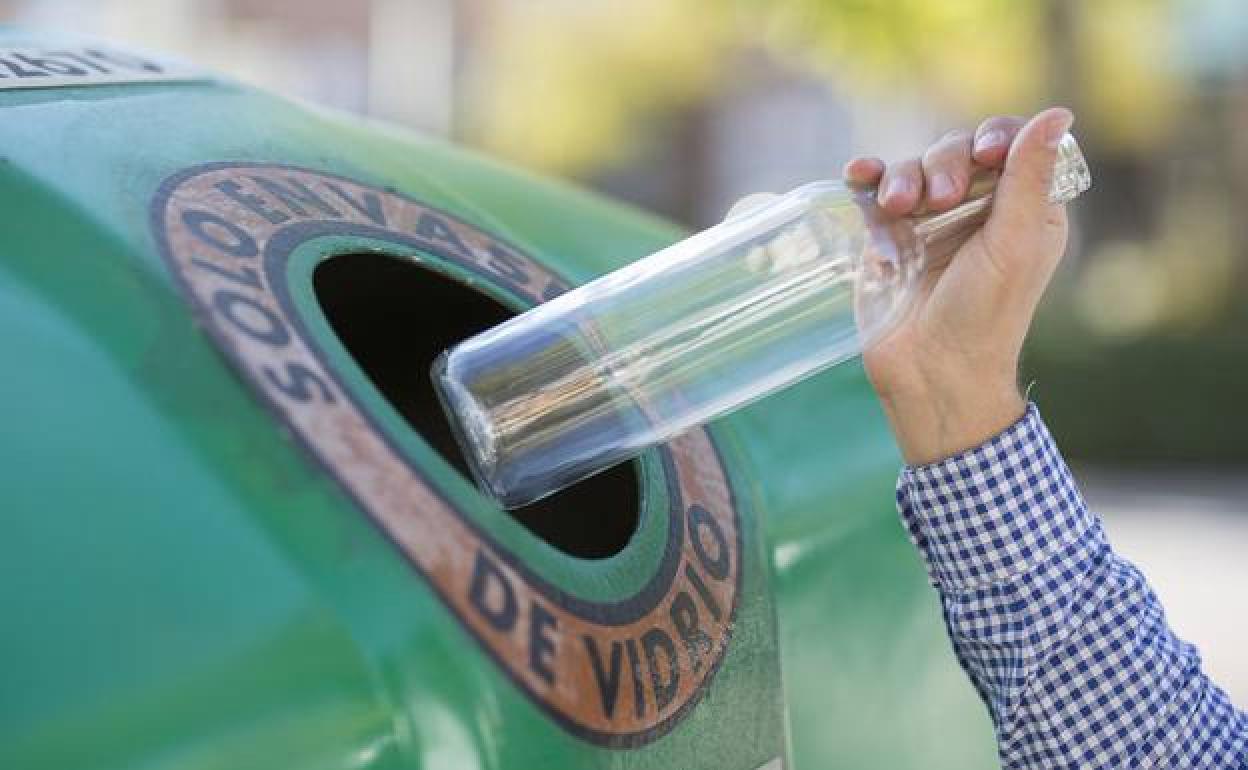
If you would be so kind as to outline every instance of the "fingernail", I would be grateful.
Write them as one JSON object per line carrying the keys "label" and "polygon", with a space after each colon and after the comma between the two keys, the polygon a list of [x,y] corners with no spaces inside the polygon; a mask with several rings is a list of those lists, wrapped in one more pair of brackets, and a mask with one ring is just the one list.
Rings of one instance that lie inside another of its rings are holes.
{"label": "fingernail", "polygon": [[945,173],[938,173],[932,179],[930,185],[930,198],[941,200],[951,197],[954,193],[954,186],[951,177]]}
{"label": "fingernail", "polygon": [[887,199],[903,197],[910,191],[910,184],[908,179],[902,176],[892,177],[885,190],[884,198]]}
{"label": "fingernail", "polygon": [[994,129],[986,132],[976,138],[974,144],[973,150],[978,153],[999,147],[1005,144],[1006,140],[1006,135],[1004,131],[998,129]]}
{"label": "fingernail", "polygon": [[1074,119],[1073,113],[1064,109],[1049,119],[1046,129],[1046,138],[1047,142],[1050,147],[1056,147],[1060,141],[1068,131],[1073,123]]}

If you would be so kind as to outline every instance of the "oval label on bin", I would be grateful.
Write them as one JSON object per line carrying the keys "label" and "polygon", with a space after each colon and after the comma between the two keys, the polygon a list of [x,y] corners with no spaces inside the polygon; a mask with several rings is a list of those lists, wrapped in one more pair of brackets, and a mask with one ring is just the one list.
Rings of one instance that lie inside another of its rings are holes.
{"label": "oval label on bin", "polygon": [[165,181],[152,204],[152,227],[161,251],[204,328],[254,390],[406,556],[451,611],[519,687],[567,730],[596,744],[624,748],[640,746],[669,731],[696,705],[722,662],[729,646],[741,588],[742,536],[736,507],[721,458],[706,431],[692,430],[660,450],[669,488],[667,545],[654,573],[636,594],[618,600],[590,601],[549,583],[460,511],[426,474],[401,453],[344,386],[294,307],[286,281],[288,257],[299,244],[324,235],[350,235],[385,240],[445,259],[536,304],[568,287],[551,271],[501,239],[443,211],[400,194],[322,172],[274,165],[215,164],[188,169]]}

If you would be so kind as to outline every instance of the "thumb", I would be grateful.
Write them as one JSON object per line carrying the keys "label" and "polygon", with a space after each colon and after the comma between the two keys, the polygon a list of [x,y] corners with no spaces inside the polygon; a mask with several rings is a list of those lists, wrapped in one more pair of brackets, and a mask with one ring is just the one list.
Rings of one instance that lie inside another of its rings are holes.
{"label": "thumb", "polygon": [[1073,123],[1074,115],[1067,109],[1059,107],[1046,110],[1036,115],[1020,130],[1011,146],[997,189],[992,214],[986,226],[986,234],[990,240],[1000,243],[1033,244],[1040,246],[1052,240],[1054,235],[1064,235],[1066,223],[1061,207],[1049,201],[1059,142]]}

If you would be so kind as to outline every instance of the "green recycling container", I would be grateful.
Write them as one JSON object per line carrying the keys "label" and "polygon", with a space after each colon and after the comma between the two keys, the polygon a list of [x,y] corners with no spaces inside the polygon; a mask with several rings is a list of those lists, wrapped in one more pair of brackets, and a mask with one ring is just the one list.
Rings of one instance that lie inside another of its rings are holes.
{"label": "green recycling container", "polygon": [[0,633],[0,768],[221,768],[625,768],[744,770],[791,768],[967,768],[995,766],[991,726],[945,640],[938,603],[892,509],[897,454],[860,368],[842,366],[513,516],[490,505],[465,478],[426,375],[429,362],[446,345],[675,240],[682,233],[655,218],[423,136],[289,101],[186,66],[71,37],[6,28],[0,34]]}

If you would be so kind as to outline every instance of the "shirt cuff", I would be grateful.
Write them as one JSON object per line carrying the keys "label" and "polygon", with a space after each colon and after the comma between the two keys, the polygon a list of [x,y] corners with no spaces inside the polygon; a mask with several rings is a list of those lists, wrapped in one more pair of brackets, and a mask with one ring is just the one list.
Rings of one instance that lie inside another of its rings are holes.
{"label": "shirt cuff", "polygon": [[1023,418],[978,447],[933,464],[904,467],[898,480],[897,501],[902,521],[925,562],[932,582],[943,591],[966,591],[1010,580],[1079,542],[1096,524],[1034,403],[1029,403]]}

